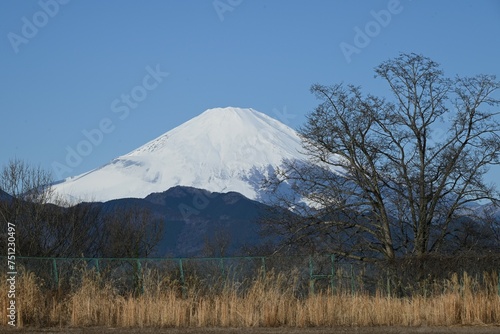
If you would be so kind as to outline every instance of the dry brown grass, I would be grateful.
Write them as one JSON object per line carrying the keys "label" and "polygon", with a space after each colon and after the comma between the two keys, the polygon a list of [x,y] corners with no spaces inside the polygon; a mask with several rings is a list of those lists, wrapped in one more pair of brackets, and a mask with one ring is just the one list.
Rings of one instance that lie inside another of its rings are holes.
{"label": "dry brown grass", "polygon": [[[295,290],[294,274],[281,274],[268,273],[265,277],[261,275],[245,283],[245,289],[241,283],[225,283],[222,289],[205,289],[194,283],[183,290],[177,281],[146,273],[144,277],[144,293],[137,295],[131,294],[123,295],[113,286],[112,282],[106,281],[93,271],[85,270],[79,280],[68,293],[46,289],[43,282],[29,272],[20,272],[16,284],[16,302],[18,306],[18,326],[79,326],[134,327],[268,327],[287,326],[291,327],[332,326],[438,326],[500,324],[500,299],[496,290],[497,275],[486,275],[482,283],[464,273],[461,277],[454,275],[434,288],[440,293],[399,298],[387,296],[381,293],[373,295],[361,292],[353,294],[349,291],[323,291],[301,298]],[[3,306],[0,312],[0,324],[7,325],[7,290],[2,286],[0,297]]]}

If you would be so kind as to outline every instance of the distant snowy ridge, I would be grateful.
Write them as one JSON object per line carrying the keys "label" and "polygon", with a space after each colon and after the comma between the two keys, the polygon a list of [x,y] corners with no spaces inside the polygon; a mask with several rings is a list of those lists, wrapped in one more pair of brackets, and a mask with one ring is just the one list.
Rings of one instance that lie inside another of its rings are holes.
{"label": "distant snowy ridge", "polygon": [[259,199],[261,195],[260,187],[263,176],[267,175],[270,169],[281,166],[283,159],[307,160],[301,153],[301,140],[295,130],[268,116],[252,109],[227,107],[210,109],[127,154],[119,157],[104,166],[78,176],[69,178],[54,186],[55,192],[72,201],[104,201],[127,197],[143,198],[154,192],[161,192],[178,185],[195,187],[213,192],[224,192],[235,191],[251,199]]}

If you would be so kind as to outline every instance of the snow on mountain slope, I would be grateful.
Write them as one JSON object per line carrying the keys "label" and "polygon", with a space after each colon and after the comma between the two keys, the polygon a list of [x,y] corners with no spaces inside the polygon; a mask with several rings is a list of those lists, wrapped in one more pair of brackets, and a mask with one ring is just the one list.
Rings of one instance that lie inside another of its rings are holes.
{"label": "snow on mountain slope", "polygon": [[255,110],[229,107],[210,109],[133,151],[115,159],[108,164],[79,176],[69,178],[54,186],[55,192],[74,201],[88,200],[99,201],[130,197],[142,198],[154,192],[161,192],[178,185],[190,186],[216,192],[236,191],[251,199],[258,199],[261,178],[268,173],[270,167],[278,167],[284,159],[306,159],[299,152],[301,148],[301,140],[293,129],[266,115]]}

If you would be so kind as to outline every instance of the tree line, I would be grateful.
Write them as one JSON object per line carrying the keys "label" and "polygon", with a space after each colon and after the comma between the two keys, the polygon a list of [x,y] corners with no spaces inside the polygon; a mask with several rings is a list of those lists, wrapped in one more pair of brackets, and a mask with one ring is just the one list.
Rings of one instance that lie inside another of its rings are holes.
{"label": "tree line", "polygon": [[[56,196],[50,185],[54,182],[49,172],[18,159],[12,159],[0,172],[0,218],[2,227],[6,227],[8,222],[16,225],[17,256],[50,257],[146,257],[153,252],[163,234],[163,222],[155,218],[147,209],[135,207],[109,209],[100,203],[70,203]],[[0,243],[1,254],[6,254],[6,241]],[[2,239],[6,238],[6,231],[2,231]]]}

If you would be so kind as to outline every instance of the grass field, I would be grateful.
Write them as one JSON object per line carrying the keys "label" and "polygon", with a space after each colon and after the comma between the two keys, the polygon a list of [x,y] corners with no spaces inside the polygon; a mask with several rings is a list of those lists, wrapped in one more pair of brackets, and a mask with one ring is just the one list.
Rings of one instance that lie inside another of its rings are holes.
{"label": "grass field", "polygon": [[20,329],[0,328],[0,332],[11,333],[34,333],[80,334],[110,334],[114,333],[133,334],[157,334],[161,333],[166,334],[289,334],[334,334],[338,333],[343,334],[395,334],[399,333],[410,334],[495,334],[500,332],[500,327],[491,326],[457,327],[401,327],[396,326],[392,327],[342,327],[320,328],[213,328],[164,328],[160,329],[154,328],[118,328],[96,327],[74,328],[47,328],[43,329],[29,328]]}
{"label": "grass field", "polygon": [[[165,278],[158,280],[157,276],[144,275],[144,291],[140,294],[123,294],[109,281],[103,279],[90,269],[67,291],[55,291],[44,288],[43,283],[32,273],[20,273],[16,282],[17,327],[29,332],[33,328],[45,328],[49,331],[62,332],[96,333],[107,328],[106,332],[131,333],[148,331],[152,333],[162,332],[175,333],[175,328],[182,329],[181,333],[229,333],[236,328],[239,333],[244,328],[247,333],[281,333],[290,332],[295,328],[300,332],[330,333],[355,332],[362,333],[368,328],[370,333],[380,330],[384,332],[449,333],[460,331],[464,333],[487,331],[500,332],[500,327],[483,327],[500,325],[500,298],[497,292],[497,278],[492,276],[488,282],[478,282],[465,274],[461,277],[454,275],[448,280],[441,282],[440,293],[402,297],[393,297],[378,293],[373,294],[358,292],[354,294],[349,291],[319,291],[315,294],[297,295],[294,274],[287,273],[260,275],[245,284],[225,282],[218,286],[207,287],[195,281],[184,290],[180,289],[179,282]],[[7,307],[9,300],[4,285],[0,297],[2,305],[0,325],[7,331]]]}

